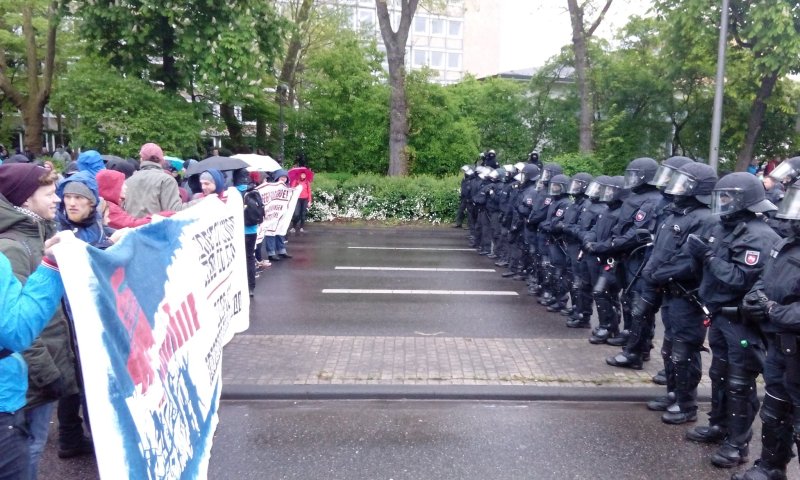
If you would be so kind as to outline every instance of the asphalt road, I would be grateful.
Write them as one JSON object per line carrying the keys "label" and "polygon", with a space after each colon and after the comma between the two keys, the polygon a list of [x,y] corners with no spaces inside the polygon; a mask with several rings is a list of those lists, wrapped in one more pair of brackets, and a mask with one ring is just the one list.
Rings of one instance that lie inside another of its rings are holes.
{"label": "asphalt road", "polygon": [[[209,479],[260,480],[264,479],[389,480],[435,479],[440,480],[590,479],[595,480],[681,480],[689,478],[727,480],[732,471],[716,469],[707,461],[714,448],[682,440],[685,427],[663,425],[658,416],[636,403],[409,401],[329,401],[299,401],[223,402],[209,469]],[[41,465],[40,478],[57,480],[97,479],[93,457],[58,460],[51,443]],[[790,466],[789,479],[800,479],[796,460]],[[757,421],[752,450],[758,454],[759,425]]]}

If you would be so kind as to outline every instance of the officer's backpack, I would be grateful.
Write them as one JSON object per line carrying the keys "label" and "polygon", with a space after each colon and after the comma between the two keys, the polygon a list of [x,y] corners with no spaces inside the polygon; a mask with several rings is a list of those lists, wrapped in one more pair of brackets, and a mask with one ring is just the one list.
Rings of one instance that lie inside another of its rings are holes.
{"label": "officer's backpack", "polygon": [[250,226],[259,225],[264,220],[265,212],[265,208],[261,194],[257,190],[253,189],[246,192],[243,197],[244,209],[244,222],[245,226]]}

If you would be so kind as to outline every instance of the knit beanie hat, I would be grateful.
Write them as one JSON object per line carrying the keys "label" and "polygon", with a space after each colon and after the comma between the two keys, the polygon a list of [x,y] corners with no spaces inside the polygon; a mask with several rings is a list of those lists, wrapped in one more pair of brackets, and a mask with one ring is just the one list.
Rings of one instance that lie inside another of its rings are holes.
{"label": "knit beanie hat", "polygon": [[90,200],[91,204],[94,205],[96,201],[95,196],[89,187],[82,183],[78,181],[70,181],[64,186],[63,195],[70,194],[82,196]]}
{"label": "knit beanie hat", "polygon": [[208,182],[215,183],[214,177],[207,171],[203,171],[200,175],[199,179],[202,181],[206,181]]}
{"label": "knit beanie hat", "polygon": [[50,172],[46,169],[33,163],[15,163],[0,165],[0,193],[11,203],[15,206],[21,206],[39,187],[39,178]]}

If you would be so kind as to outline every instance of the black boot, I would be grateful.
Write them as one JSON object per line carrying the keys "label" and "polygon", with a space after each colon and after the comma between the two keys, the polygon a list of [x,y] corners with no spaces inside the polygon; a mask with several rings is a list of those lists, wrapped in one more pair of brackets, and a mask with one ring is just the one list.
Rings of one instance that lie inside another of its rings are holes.
{"label": "black boot", "polygon": [[652,382],[658,385],[662,385],[662,386],[667,384],[667,380],[665,370],[663,369],[658,371],[657,374],[652,377]]}
{"label": "black boot", "polygon": [[686,432],[686,438],[689,440],[701,443],[722,443],[727,435],[727,429],[726,429],[719,425],[711,425],[707,426],[697,426],[691,429]]}
{"label": "black boot", "polygon": [[613,338],[609,339],[606,343],[613,346],[618,346],[618,347],[626,345],[629,334],[629,330],[622,330],[619,335]]}
{"label": "black boot", "polygon": [[616,336],[616,333],[611,331],[608,327],[602,326],[595,331],[589,339],[589,342],[593,344],[605,344],[609,338],[612,338]]}
{"label": "black boot", "polygon": [[726,442],[711,456],[711,461],[714,466],[721,468],[732,468],[740,465],[748,461],[749,449],[748,445],[738,447]]}
{"label": "black boot", "polygon": [[652,411],[666,411],[669,407],[675,403],[675,396],[674,392],[669,392],[665,395],[652,400],[647,403],[647,408]]}
{"label": "black boot", "polygon": [[[606,360],[607,365],[623,368],[627,368],[637,370],[641,370],[643,367],[643,362],[639,354],[621,352],[615,356],[608,357]],[[609,339],[607,342],[610,346],[613,339]]]}
{"label": "black boot", "polygon": [[785,468],[776,468],[768,466],[763,460],[756,460],[753,466],[746,471],[732,475],[731,480],[787,480]]}

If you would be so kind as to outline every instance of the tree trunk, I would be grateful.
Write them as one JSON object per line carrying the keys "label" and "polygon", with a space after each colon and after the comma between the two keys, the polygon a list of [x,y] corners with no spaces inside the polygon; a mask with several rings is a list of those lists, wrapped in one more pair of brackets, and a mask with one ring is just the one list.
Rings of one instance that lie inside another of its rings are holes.
{"label": "tree trunk", "polygon": [[772,93],[779,77],[779,72],[775,70],[762,77],[759,88],[751,106],[744,143],[738,155],[735,170],[738,171],[746,171],[753,158],[753,154],[758,137],[761,131],[766,110],[766,102]]}
{"label": "tree trunk", "polygon": [[42,153],[43,141],[43,108],[39,108],[30,101],[22,112],[23,116],[23,121],[25,126],[24,145],[24,151],[30,151],[37,155]]}
{"label": "tree trunk", "polygon": [[390,128],[389,151],[390,155],[388,174],[392,176],[405,176],[408,172],[408,151],[407,147],[409,127],[408,120],[408,108],[405,89],[405,49],[412,20],[418,5],[418,0],[400,0],[401,9],[399,25],[396,32],[392,30],[390,15],[387,4],[387,0],[376,0],[376,9],[381,33],[386,50],[389,69],[390,95]]}
{"label": "tree trunk", "polygon": [[[293,91],[295,83],[295,78],[302,48],[303,29],[308,21],[314,2],[313,0],[303,0],[294,18],[295,28],[293,32],[287,48],[287,52],[278,79],[278,85],[285,85],[288,91],[282,93],[276,88],[275,100],[279,106],[288,99],[288,105],[293,106],[295,97]],[[279,145],[280,128],[276,128],[270,130],[270,138],[269,143],[273,145]]]}
{"label": "tree trunk", "polygon": [[173,93],[177,93],[179,88],[180,83],[174,54],[176,48],[175,33],[166,16],[160,16],[160,28],[163,35],[162,40],[162,80],[164,84],[164,89],[169,92]]}
{"label": "tree trunk", "polygon": [[577,0],[567,0],[572,28],[572,42],[575,64],[575,74],[580,104],[579,127],[579,151],[583,154],[591,154],[594,150],[592,126],[594,117],[593,94],[590,84],[590,62],[588,57],[587,42],[599,25],[613,0],[607,0],[598,16],[588,29],[584,22],[584,18],[586,3],[579,6]]}
{"label": "tree trunk", "polygon": [[220,106],[220,114],[227,127],[231,143],[232,150],[239,151],[245,144],[241,124],[235,115],[235,109],[233,105],[226,103],[222,103]]}

